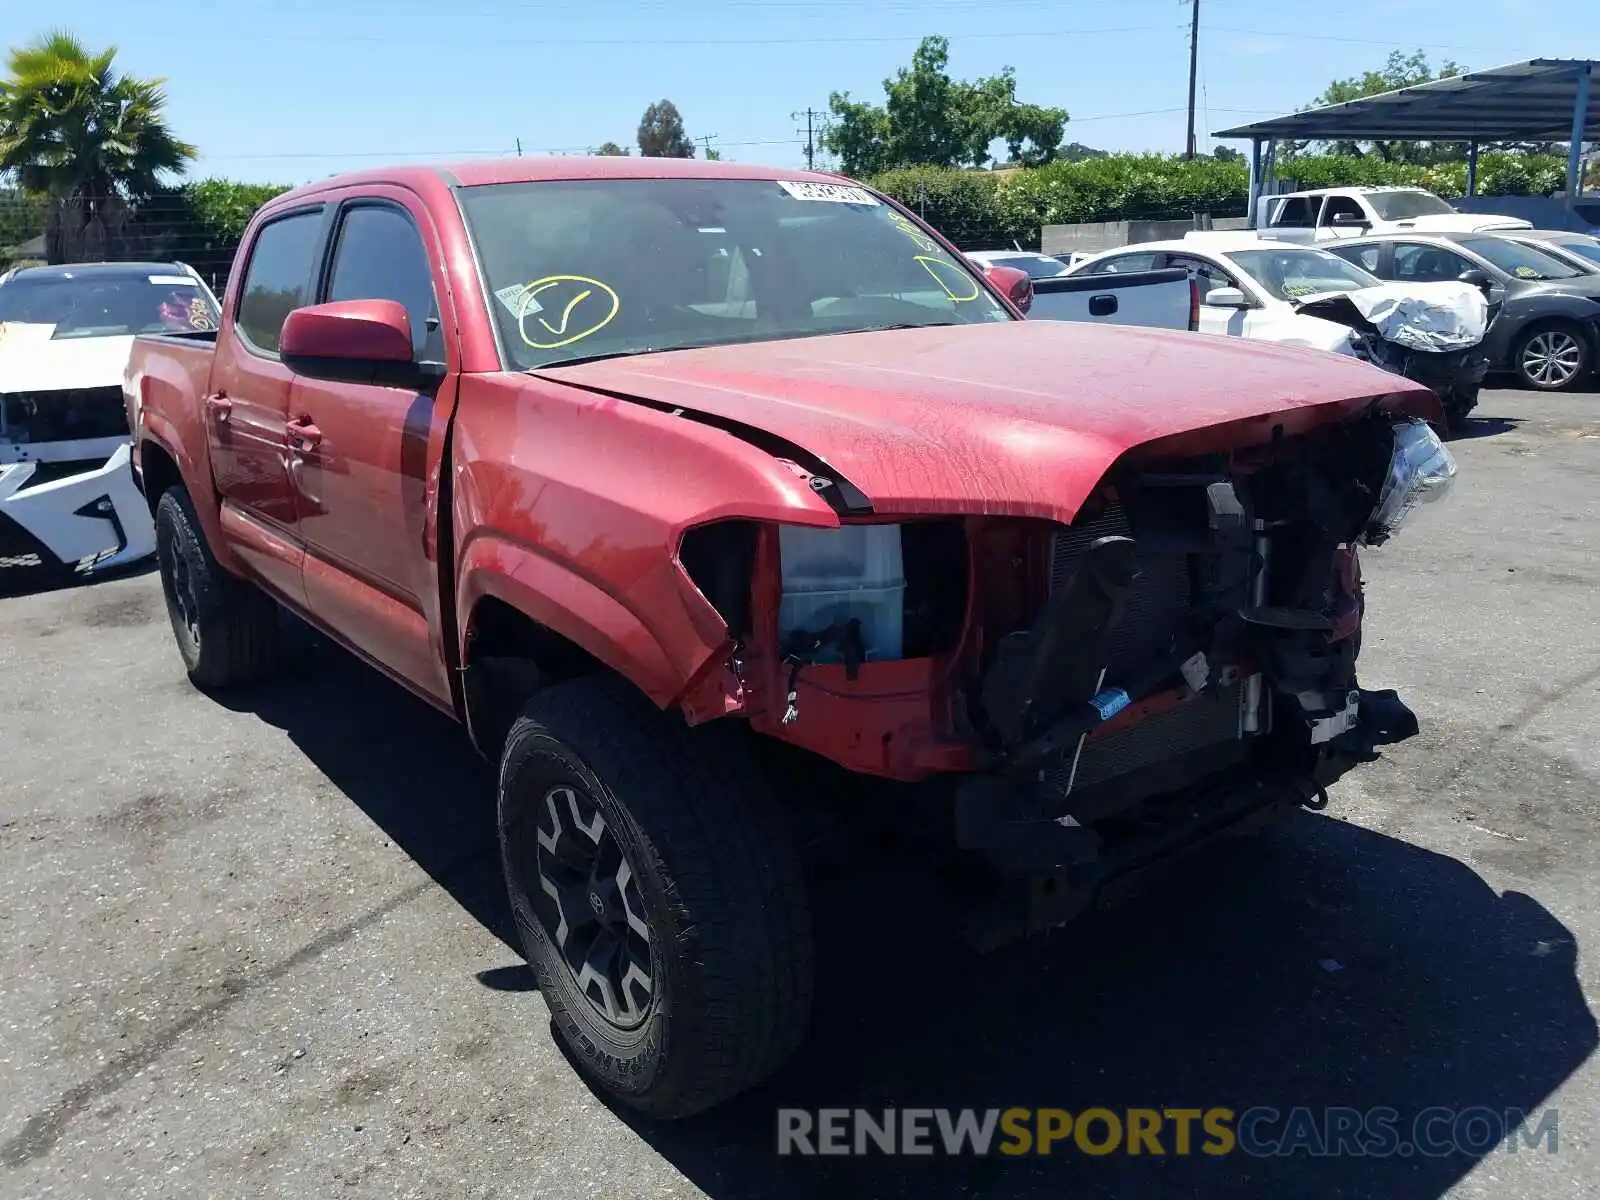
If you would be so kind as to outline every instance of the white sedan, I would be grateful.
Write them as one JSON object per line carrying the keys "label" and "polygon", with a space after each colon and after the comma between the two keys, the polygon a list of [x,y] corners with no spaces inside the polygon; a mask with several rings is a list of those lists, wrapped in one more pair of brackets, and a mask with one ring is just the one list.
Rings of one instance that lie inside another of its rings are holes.
{"label": "white sedan", "polygon": [[[1178,240],[1138,244],[1098,254],[1067,269],[1070,276],[1112,274],[1176,267],[1188,269],[1200,286],[1199,332],[1251,338],[1347,354],[1351,353],[1351,326],[1299,311],[1299,305],[1316,297],[1371,288],[1393,288],[1362,268],[1329,251],[1260,237],[1252,233],[1204,232]],[[1466,285],[1443,285],[1458,291]]]}
{"label": "white sedan", "polygon": [[[1258,236],[1255,232],[1204,232],[1169,241],[1138,244],[1098,254],[1068,269],[1069,277],[1109,275],[1177,267],[1187,269],[1200,287],[1197,332],[1247,338],[1366,358],[1390,370],[1425,379],[1441,394],[1452,422],[1459,422],[1473,406],[1487,361],[1478,350],[1490,314],[1481,290],[1467,282],[1389,284],[1346,259],[1322,249]],[[1304,311],[1315,306],[1326,316]]]}

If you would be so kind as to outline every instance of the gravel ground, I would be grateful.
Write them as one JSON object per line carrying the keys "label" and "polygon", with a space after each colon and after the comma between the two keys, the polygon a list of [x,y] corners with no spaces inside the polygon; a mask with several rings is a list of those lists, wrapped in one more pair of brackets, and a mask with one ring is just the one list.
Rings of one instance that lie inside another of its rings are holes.
{"label": "gravel ground", "polygon": [[[1422,734],[1340,784],[1326,814],[1297,814],[1257,848],[1235,850],[1131,906],[983,960],[961,953],[898,892],[824,918],[821,999],[809,1051],[773,1084],[719,1113],[665,1129],[635,1123],[595,1099],[553,1045],[543,1004],[511,947],[493,847],[491,775],[450,724],[336,651],[317,651],[292,678],[222,704],[185,683],[152,574],[0,602],[0,1068],[0,1194],[7,1196],[742,1197],[1237,1195],[1553,1198],[1600,1195],[1595,960],[1579,950],[1600,943],[1600,738],[1600,394],[1562,398],[1487,392],[1473,434],[1455,443],[1463,475],[1454,497],[1367,560],[1370,594],[1363,682],[1400,688],[1422,718]],[[776,1159],[774,1106],[785,1103],[844,1106],[1389,1106],[1407,1117],[1431,1106],[1560,1111],[1559,1151],[1312,1160],[1193,1156],[924,1161]]]}

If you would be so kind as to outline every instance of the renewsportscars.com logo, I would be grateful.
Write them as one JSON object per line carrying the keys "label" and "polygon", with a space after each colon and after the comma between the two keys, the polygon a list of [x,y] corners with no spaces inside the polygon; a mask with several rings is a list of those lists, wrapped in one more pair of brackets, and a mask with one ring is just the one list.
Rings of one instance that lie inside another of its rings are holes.
{"label": "renewsportscars.com logo", "polygon": [[1545,1109],[1533,1120],[1521,1109],[1429,1107],[1407,1119],[1395,1108],[1297,1107],[1285,1110],[1262,1106],[1239,1111],[1231,1108],[1112,1108],[902,1109],[778,1109],[776,1150],[780,1156],[933,1155],[957,1156],[1082,1154],[1089,1155],[1307,1157],[1441,1157],[1460,1153],[1480,1157],[1501,1148],[1508,1154],[1523,1149],[1558,1153],[1559,1109]]}

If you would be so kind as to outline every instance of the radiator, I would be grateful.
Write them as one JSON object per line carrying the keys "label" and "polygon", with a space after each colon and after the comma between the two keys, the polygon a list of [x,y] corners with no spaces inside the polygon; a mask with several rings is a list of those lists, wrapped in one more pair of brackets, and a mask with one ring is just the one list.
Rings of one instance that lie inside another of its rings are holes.
{"label": "radiator", "polygon": [[[1071,757],[1046,780],[1064,793],[1110,780],[1137,769],[1241,737],[1242,684],[1211,690],[1167,712],[1159,713],[1109,735],[1086,741],[1073,776]],[[1117,686],[1125,674],[1143,666],[1168,649],[1175,635],[1181,634],[1194,604],[1188,557],[1180,554],[1138,553],[1136,557],[1139,572],[1125,603],[1120,621],[1111,634],[1105,687]],[[1077,557],[1097,538],[1131,532],[1121,507],[1112,506],[1093,520],[1058,530],[1052,542],[1051,591],[1064,585],[1071,575]]]}

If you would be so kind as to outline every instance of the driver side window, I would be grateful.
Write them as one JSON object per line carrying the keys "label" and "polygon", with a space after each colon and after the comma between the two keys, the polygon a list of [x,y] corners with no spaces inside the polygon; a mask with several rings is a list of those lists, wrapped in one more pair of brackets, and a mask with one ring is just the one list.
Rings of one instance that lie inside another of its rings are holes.
{"label": "driver side window", "polygon": [[1182,268],[1188,271],[1197,281],[1201,303],[1206,303],[1211,292],[1226,288],[1238,288],[1238,284],[1227,272],[1215,264],[1196,258],[1178,255],[1168,255],[1168,266]]}
{"label": "driver side window", "polygon": [[1357,201],[1348,196],[1331,196],[1326,201],[1319,222],[1322,226],[1334,226],[1339,218],[1347,224],[1364,224],[1367,220],[1366,215]]}
{"label": "driver side window", "polygon": [[1473,268],[1473,263],[1457,253],[1431,244],[1407,242],[1396,244],[1394,250],[1394,277],[1401,280],[1428,281],[1457,281],[1462,273]]}

